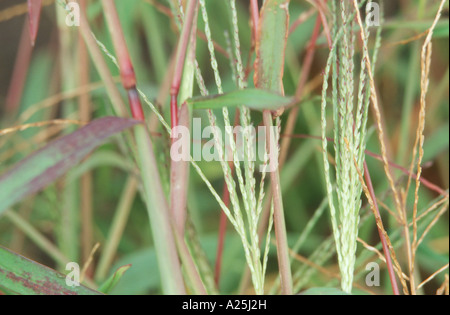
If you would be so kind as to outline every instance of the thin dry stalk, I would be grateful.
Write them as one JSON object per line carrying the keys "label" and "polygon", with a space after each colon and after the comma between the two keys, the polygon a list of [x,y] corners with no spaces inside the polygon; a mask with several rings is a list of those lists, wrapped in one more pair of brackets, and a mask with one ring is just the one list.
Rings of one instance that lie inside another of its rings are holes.
{"label": "thin dry stalk", "polygon": [[[321,273],[329,278],[334,279],[341,280],[342,276],[338,273],[335,273],[331,272],[326,268],[319,265],[308,259],[307,258],[300,255],[291,250],[290,249],[290,253],[293,258],[298,261],[315,269]],[[367,286],[362,286],[355,282],[354,286],[359,289],[364,291],[372,295],[377,295],[372,291],[367,289]]]}
{"label": "thin dry stalk", "polygon": [[[402,270],[400,265],[398,261],[393,247],[389,237],[385,229],[376,203],[376,199],[371,195],[374,195],[372,187],[372,193],[368,186],[365,183],[363,175],[357,167],[357,173],[363,190],[369,203],[371,209],[375,217],[376,222],[378,230],[380,234],[380,239],[385,241],[385,246],[390,250],[384,253],[390,252],[392,260],[403,287],[403,292],[408,295],[408,287],[402,275]],[[394,292],[399,292],[395,289],[396,283],[395,276],[391,276],[392,268],[390,271],[391,282]],[[367,170],[366,172],[367,166],[365,168],[367,182],[371,185],[370,176]],[[353,155],[353,160],[356,166],[357,164],[356,158]],[[345,138],[346,145],[349,145],[347,140]],[[390,255],[385,255],[387,259]]]}
{"label": "thin dry stalk", "polygon": [[447,273],[445,276],[445,279],[443,283],[438,290],[437,289],[436,295],[441,295],[446,294],[444,295],[449,295],[449,277]]}
{"label": "thin dry stalk", "polygon": [[3,129],[0,130],[0,136],[2,136],[11,133],[21,131],[23,131],[30,128],[37,127],[43,127],[51,125],[83,125],[86,123],[77,120],[63,119],[55,119],[53,120],[45,121],[26,124],[20,125],[16,125],[16,126]]}
{"label": "thin dry stalk", "polygon": [[[442,204],[446,202],[448,202],[448,196],[445,196],[444,198],[438,201],[433,204],[420,215],[416,218],[417,222],[418,222],[426,216],[432,211],[434,210]],[[412,226],[413,224],[413,222],[410,222],[409,226]]]}
{"label": "thin dry stalk", "polygon": [[[408,258],[410,269],[412,269],[412,257],[410,240],[409,235],[410,234],[407,222],[406,213],[401,209],[403,209],[400,195],[396,186],[391,172],[386,148],[384,131],[381,116],[381,112],[379,107],[374,78],[373,76],[370,58],[366,58],[367,72],[369,77],[370,91],[370,98],[374,109],[379,141],[380,144],[385,173],[394,196],[395,204],[404,225],[404,230],[406,241],[406,246],[408,253]],[[359,12],[357,0],[352,0],[355,8],[357,21],[360,28],[361,39],[364,43],[364,39],[366,36],[360,12]],[[368,47],[364,44],[364,50],[368,51]],[[410,274],[410,278],[412,278],[412,274]]]}
{"label": "thin dry stalk", "polygon": [[419,240],[414,243],[415,248],[414,246],[413,250],[416,251],[421,243],[422,243],[425,237],[429,232],[433,226],[437,223],[443,214],[448,210],[449,202],[447,201],[446,203],[438,213],[432,221],[425,229],[422,235]]}
{"label": "thin dry stalk", "polygon": [[[369,251],[370,251],[376,254],[380,260],[386,263],[386,259],[384,255],[376,248],[368,244],[363,240],[359,238],[357,240]],[[394,266],[394,268],[397,274],[402,274],[403,278],[405,281],[409,281],[409,277],[404,273],[400,271]]]}
{"label": "thin dry stalk", "polygon": [[[421,94],[420,101],[419,122],[416,134],[416,138],[413,149],[411,166],[410,167],[410,172],[412,172],[414,162],[417,152],[417,146],[419,150],[419,156],[417,162],[417,172],[413,213],[413,240],[412,244],[410,268],[411,288],[412,293],[415,294],[416,289],[413,275],[414,271],[414,265],[416,253],[419,243],[417,239],[418,238],[417,225],[418,201],[419,198],[420,178],[422,171],[422,167],[421,165],[424,152],[423,148],[424,140],[425,118],[426,112],[426,96],[428,91],[432,49],[432,44],[431,42],[434,28],[439,20],[446,0],[442,0],[434,21],[430,29],[422,47],[421,60]],[[406,192],[408,192],[411,180],[409,176]]]}
{"label": "thin dry stalk", "polygon": [[[93,192],[92,176],[92,172],[86,172],[81,178],[80,184],[81,196],[81,227],[82,231],[81,235],[82,259],[84,262],[89,256],[93,241],[93,221],[92,190]],[[78,57],[80,65],[79,81],[80,86],[84,86],[89,84],[89,57],[86,45],[81,34],[79,34],[78,45]],[[79,112],[80,120],[86,122],[91,120],[91,113],[90,98],[88,93],[82,93],[79,97]],[[80,10],[86,13],[86,0],[80,0]],[[88,274],[91,275],[93,269],[92,267],[88,270]]]}
{"label": "thin dry stalk", "polygon": [[94,256],[100,246],[100,243],[96,243],[93,247],[89,252],[89,254],[84,262],[81,272],[80,279],[82,283],[86,277],[89,277],[89,270],[92,269],[92,263],[94,259]]}
{"label": "thin dry stalk", "polygon": [[[382,244],[384,255],[385,253],[385,258],[388,269],[390,279],[393,291],[396,296],[400,294],[395,276],[394,269],[389,251],[389,248],[386,236],[385,235],[387,234],[382,226],[381,217],[378,206],[370,175],[366,162],[364,160],[364,171],[365,179],[367,183],[367,187],[374,204],[376,212],[380,222],[380,227],[377,223],[378,232]],[[397,273],[402,274],[401,269],[399,269]]]}
{"label": "thin dry stalk", "polygon": [[402,222],[396,213],[392,210],[382,201],[378,198],[377,197],[377,201],[380,206],[386,210],[389,214],[390,215],[394,218],[399,225],[403,224],[402,223]]}
{"label": "thin dry stalk", "polygon": [[[398,191],[392,176],[390,168],[389,161],[387,157],[387,153],[382,122],[380,108],[378,102],[378,98],[375,85],[374,77],[372,71],[372,67],[371,63],[370,58],[366,58],[367,71],[369,76],[370,92],[370,96],[375,113],[375,117],[377,128],[380,145],[381,146],[382,158],[384,165],[385,172],[391,189],[393,191],[394,197],[399,214],[401,218],[405,221],[405,219],[401,210],[402,209]],[[355,8],[357,21],[359,25],[360,29],[361,40],[364,42],[364,38],[366,37],[363,24],[359,10],[357,0],[352,0]],[[368,51],[368,47],[364,45],[363,49]]]}
{"label": "thin dry stalk", "polygon": [[442,267],[435,272],[426,279],[421,283],[417,286],[417,290],[421,289],[423,286],[432,280],[440,273],[449,268],[449,263],[448,263]]}

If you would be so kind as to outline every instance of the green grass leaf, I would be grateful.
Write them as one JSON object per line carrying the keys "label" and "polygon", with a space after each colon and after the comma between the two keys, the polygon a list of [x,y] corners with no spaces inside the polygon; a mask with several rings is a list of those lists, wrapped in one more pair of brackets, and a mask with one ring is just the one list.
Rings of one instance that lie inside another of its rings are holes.
{"label": "green grass leaf", "polygon": [[15,165],[12,169],[0,176],[0,214],[20,200],[39,191],[44,188],[66,172],[90,153],[94,149],[105,142],[110,136],[134,125],[138,123],[136,120],[112,117],[105,117],[94,121],[74,132],[66,136],[64,136],[52,142]]}
{"label": "green grass leaf", "polygon": [[276,110],[293,104],[294,100],[292,97],[285,97],[273,92],[259,89],[247,89],[243,90],[238,90],[228,93],[203,97],[197,97],[187,100],[187,103],[195,109],[216,109],[224,107],[231,107],[246,106],[255,110]]}
{"label": "green grass leaf", "polygon": [[104,293],[107,294],[114,288],[121,279],[124,274],[127,270],[131,268],[131,264],[120,267],[120,268],[117,269],[115,273],[99,287],[99,291]]}
{"label": "green grass leaf", "polygon": [[83,285],[70,287],[66,284],[66,276],[26,258],[0,246],[0,290],[4,290],[7,294],[30,295],[96,295],[102,294]]}

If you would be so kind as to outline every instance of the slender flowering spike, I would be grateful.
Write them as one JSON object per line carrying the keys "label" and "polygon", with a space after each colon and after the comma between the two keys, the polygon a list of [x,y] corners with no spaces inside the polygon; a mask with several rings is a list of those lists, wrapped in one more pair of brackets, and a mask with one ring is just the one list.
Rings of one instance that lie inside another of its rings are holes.
{"label": "slender flowering spike", "polygon": [[133,118],[143,121],[145,118],[139,96],[136,87],[136,78],[133,66],[129,54],[120,22],[114,2],[109,0],[103,0],[102,2],[105,12],[106,19],[109,27],[115,50],[117,55],[122,82],[123,86],[127,91]]}
{"label": "slender flowering spike", "polygon": [[32,46],[34,46],[37,35],[41,10],[41,0],[28,0],[28,10],[29,20],[30,38]]}
{"label": "slender flowering spike", "polygon": [[[347,2],[342,1],[331,1],[332,14],[334,18],[332,32],[333,44],[328,59],[323,80],[321,117],[322,123],[322,143],[325,177],[335,243],[341,275],[341,284],[342,290],[348,293],[352,293],[353,279],[356,257],[358,229],[360,217],[362,185],[357,175],[364,173],[364,155],[366,143],[367,121],[369,106],[368,92],[369,85],[368,74],[372,71],[366,61],[370,58],[367,47],[369,39],[369,26],[365,25],[362,40],[364,48],[359,73],[359,85],[357,89],[353,83],[356,75],[355,58],[356,37],[353,31],[354,17],[360,12],[357,4],[353,7],[349,6]],[[333,110],[336,189],[336,199],[334,196],[331,179],[326,134],[327,129],[326,110],[328,103],[332,103]],[[328,79],[331,74],[331,101],[326,97],[329,85]]]}

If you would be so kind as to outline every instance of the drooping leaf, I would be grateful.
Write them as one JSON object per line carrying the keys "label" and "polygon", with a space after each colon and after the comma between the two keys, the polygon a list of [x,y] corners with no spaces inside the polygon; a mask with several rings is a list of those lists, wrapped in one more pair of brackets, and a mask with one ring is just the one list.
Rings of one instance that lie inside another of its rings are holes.
{"label": "drooping leaf", "polygon": [[39,26],[39,23],[41,11],[41,0],[28,0],[28,9],[29,21],[30,39],[33,47],[36,39]]}
{"label": "drooping leaf", "polygon": [[259,89],[246,89],[244,90],[238,90],[228,93],[203,97],[196,97],[188,100],[187,103],[197,109],[217,109],[225,106],[229,107],[246,106],[252,109],[259,110],[276,110],[293,104],[294,100],[292,97],[285,97],[273,92]]}
{"label": "drooping leaf", "polygon": [[131,264],[120,267],[120,268],[117,269],[115,273],[98,288],[99,291],[104,293],[107,294],[115,287],[122,277],[127,270],[131,268]]}
{"label": "drooping leaf", "polygon": [[0,246],[0,290],[9,294],[28,295],[97,295],[101,293],[81,285],[77,286],[70,286],[66,284],[66,276],[59,273],[34,261],[28,259]]}
{"label": "drooping leaf", "polygon": [[113,117],[105,117],[94,121],[74,132],[66,136],[64,136],[52,142],[15,165],[15,166],[4,174],[0,176],[0,214],[8,208],[25,197],[37,192],[44,188],[66,172],[85,157],[95,148],[105,142],[110,136],[134,125],[138,123],[136,120]]}

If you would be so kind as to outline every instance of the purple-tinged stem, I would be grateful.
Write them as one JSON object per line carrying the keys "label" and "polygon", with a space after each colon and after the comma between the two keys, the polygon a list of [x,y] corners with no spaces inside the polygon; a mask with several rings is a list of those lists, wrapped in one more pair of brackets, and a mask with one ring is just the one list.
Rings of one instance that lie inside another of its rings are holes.
{"label": "purple-tinged stem", "polygon": [[187,9],[177,49],[175,69],[171,87],[170,91],[171,99],[170,105],[171,115],[171,127],[173,128],[178,125],[178,96],[186,55],[188,45],[191,31],[194,20],[194,18],[198,4],[198,0],[189,0]]}
{"label": "purple-tinged stem", "polygon": [[[94,234],[93,229],[93,206],[92,202],[93,198],[92,193],[93,189],[93,180],[91,172],[86,172],[81,178],[80,186],[81,196],[81,224],[82,261],[88,261],[93,245]],[[89,56],[86,45],[80,32],[78,42],[78,55],[80,67],[79,78],[80,87],[89,84]],[[91,108],[88,92],[83,92],[79,98],[79,116],[81,121],[86,122],[91,121]],[[80,10],[86,13],[86,0],[80,0]],[[93,271],[93,267],[92,263],[86,272],[88,277],[92,277]]]}
{"label": "purple-tinged stem", "polygon": [[259,19],[259,12],[258,1],[256,0],[251,0],[250,4],[250,8],[252,21],[252,26],[253,40],[256,41],[258,29]]}
{"label": "purple-tinged stem", "polygon": [[[192,88],[191,84],[194,77],[193,68],[184,72],[185,64],[193,63],[195,59],[196,43],[196,33],[197,9],[198,0],[189,0],[187,11],[188,16],[184,21],[183,29],[175,57],[175,64],[174,75],[170,92],[171,96],[171,113],[172,135],[172,144],[176,141],[184,141],[184,138],[180,139],[177,136],[177,127],[182,126],[188,129],[190,128],[190,115],[188,106],[185,102],[185,98],[192,96]],[[189,161],[183,160],[177,161],[171,160],[171,173],[170,210],[171,220],[175,226],[180,235],[184,236],[187,213],[187,193],[189,181]],[[184,102],[178,109],[178,95],[183,80],[183,90],[181,102]],[[191,144],[187,143],[188,147]]]}
{"label": "purple-tinged stem", "polygon": [[[400,295],[400,294],[391,258],[388,245],[384,234],[380,227],[379,228],[377,224],[377,228],[382,245],[383,250],[385,257],[392,288],[395,295]],[[375,209],[379,218],[381,223],[381,218],[378,206],[369,171],[366,163],[364,160],[364,173],[365,181],[374,204]]]}
{"label": "purple-tinged stem", "polygon": [[30,35],[31,45],[34,46],[37,35],[39,24],[41,9],[42,5],[41,0],[28,0],[29,25]]}
{"label": "purple-tinged stem", "polygon": [[30,62],[32,51],[32,46],[30,45],[29,34],[29,22],[30,21],[26,20],[23,29],[16,59],[10,85],[9,87],[5,105],[6,107],[6,112],[13,115],[19,106],[25,84]]}
{"label": "purple-tinged stem", "polygon": [[105,12],[106,19],[110,30],[113,43],[117,56],[123,86],[127,91],[130,104],[130,108],[133,118],[144,122],[145,118],[140,100],[139,95],[136,89],[136,77],[135,73],[128,50],[123,32],[114,2],[110,0],[102,0],[103,7]]}

